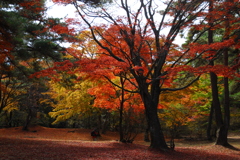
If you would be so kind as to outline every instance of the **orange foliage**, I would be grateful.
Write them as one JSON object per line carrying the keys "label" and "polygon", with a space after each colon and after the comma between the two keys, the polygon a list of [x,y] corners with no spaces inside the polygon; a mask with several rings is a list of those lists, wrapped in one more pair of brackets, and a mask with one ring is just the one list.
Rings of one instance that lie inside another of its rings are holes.
{"label": "orange foliage", "polygon": [[[39,14],[40,12],[44,12],[45,10],[43,3],[43,1],[41,0],[31,0],[29,1],[25,1],[21,3],[19,3],[20,6],[24,8],[25,9],[21,11],[21,13],[22,15],[27,17],[31,17],[33,13],[35,14]],[[40,19],[40,14],[39,17]]]}
{"label": "orange foliage", "polygon": [[[101,36],[105,38],[100,42],[105,46],[109,46],[109,42],[111,42],[111,50],[114,55],[118,56],[124,60],[129,61],[130,63],[131,58],[132,58],[138,54],[141,55],[142,58],[146,60],[146,62],[149,62],[154,55],[149,54],[149,47],[146,43],[146,39],[150,40],[152,38],[148,37],[142,37],[141,34],[136,31],[137,32],[136,34],[131,36],[130,32],[131,32],[129,27],[122,25],[111,25]],[[102,53],[106,53],[105,49],[99,48],[99,52]],[[130,50],[129,45],[132,45],[134,48],[134,50]],[[132,64],[128,64],[130,68]],[[145,65],[143,62],[141,65]]]}
{"label": "orange foliage", "polygon": [[[96,98],[94,101],[94,106],[96,107],[103,108],[111,110],[115,110],[120,108],[120,104],[122,100],[120,88],[115,87],[111,84],[106,82],[103,82],[99,84],[99,85],[88,90],[88,93],[96,97]],[[124,103],[124,109],[126,109],[128,110],[129,108],[134,109],[135,113],[142,112],[144,108],[139,95],[137,94],[133,94],[125,91],[124,98],[126,100]],[[126,87],[127,85],[123,86]]]}
{"label": "orange foliage", "polygon": [[[4,38],[2,34],[0,34],[0,64],[2,64],[6,61],[6,57],[11,56],[10,53],[13,48],[13,44],[8,41],[10,40],[5,38],[5,36]],[[1,33],[3,33],[2,31]]]}
{"label": "orange foliage", "polygon": [[[232,78],[239,76],[235,71],[240,65],[236,65],[233,67],[227,67],[222,65],[208,66],[210,65],[198,66],[184,65],[186,61],[198,58],[209,60],[212,60],[218,51],[223,49],[232,47],[239,48],[239,42],[235,35],[224,41],[210,44],[203,44],[203,45],[195,43],[190,44],[190,49],[188,53],[183,50],[179,50],[174,44],[172,48],[167,45],[171,40],[166,37],[162,36],[162,41],[160,45],[161,49],[156,54],[156,48],[154,45],[154,40],[149,33],[143,35],[140,30],[134,30],[134,35],[132,32],[131,27],[123,24],[121,19],[116,19],[116,22],[120,22],[119,24],[106,27],[106,25],[96,26],[92,26],[90,27],[97,37],[102,39],[98,42],[103,46],[98,48],[95,59],[92,59],[82,55],[83,53],[78,52],[74,49],[70,49],[66,50],[74,57],[79,59],[73,63],[69,61],[58,63],[53,67],[45,71],[41,71],[41,76],[46,76],[51,77],[59,71],[66,71],[69,73],[81,75],[80,73],[85,73],[87,78],[91,78],[97,80],[107,77],[108,79],[112,79],[123,72],[130,72],[135,76],[138,71],[143,70],[143,76],[149,76],[143,80],[150,83],[158,78],[165,84],[162,86],[174,87],[175,83],[172,81],[185,72],[190,72],[198,76],[208,72],[214,72],[221,76],[225,76]],[[116,96],[116,91],[114,87],[109,84],[105,84],[102,86],[98,86],[99,88],[92,89],[89,93],[98,96],[96,105],[104,107],[110,108],[120,103]],[[224,7],[227,9],[236,7],[234,5],[220,2],[212,13],[214,13],[214,19],[223,21],[225,20],[222,15],[224,15],[224,10],[219,8]],[[56,25],[51,29],[55,32],[60,34],[64,33],[68,34],[71,30],[64,27]],[[231,15],[227,15],[231,22],[231,29],[234,30],[239,29],[239,23],[235,19],[240,19]],[[153,74],[155,65],[158,65],[154,62],[162,63],[163,67],[156,74],[162,77],[153,77],[154,79],[149,75]],[[199,25],[191,24],[187,25],[192,26],[199,30],[209,27],[209,24],[203,24]],[[210,29],[219,29],[225,26],[221,22],[216,25]],[[54,0],[54,2],[61,3],[70,3],[72,0]],[[164,62],[155,60],[162,58],[165,51],[167,56]],[[212,15],[206,15],[209,14],[200,12],[198,16],[212,17]],[[136,60],[138,64],[133,60],[139,58],[140,60]],[[111,96],[116,98],[110,100]],[[162,75],[160,74],[164,72],[167,74]],[[35,73],[38,77],[40,73]],[[72,23],[72,19],[68,21]],[[178,58],[183,59],[178,61]],[[120,62],[120,59],[125,62]],[[103,92],[108,90],[108,93]],[[103,28],[107,28],[104,31]],[[173,63],[177,61],[179,63]]]}

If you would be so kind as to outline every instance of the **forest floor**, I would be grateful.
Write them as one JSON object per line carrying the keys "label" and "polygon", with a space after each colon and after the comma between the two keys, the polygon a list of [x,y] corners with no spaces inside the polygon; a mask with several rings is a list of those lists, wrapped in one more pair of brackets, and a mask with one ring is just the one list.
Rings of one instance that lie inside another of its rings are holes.
{"label": "forest floor", "polygon": [[156,151],[148,149],[149,143],[143,141],[143,135],[139,133],[133,144],[126,144],[117,142],[118,134],[113,132],[108,132],[100,137],[97,141],[92,141],[90,134],[91,130],[83,129],[59,129],[36,126],[37,127],[31,127],[29,131],[22,131],[21,127],[13,128],[6,128],[0,129],[0,159],[3,160],[156,160],[154,159],[161,160],[240,160],[240,134],[229,134],[229,143],[235,147],[231,149],[220,146],[216,146],[213,142],[190,140],[192,141],[180,139],[176,141],[175,151],[163,152]]}

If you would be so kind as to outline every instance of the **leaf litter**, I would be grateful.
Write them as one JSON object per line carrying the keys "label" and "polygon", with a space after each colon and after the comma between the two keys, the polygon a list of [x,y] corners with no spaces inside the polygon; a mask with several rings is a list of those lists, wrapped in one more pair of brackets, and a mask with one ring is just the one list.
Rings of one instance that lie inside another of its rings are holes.
{"label": "leaf litter", "polygon": [[13,160],[17,159],[26,160],[65,160],[69,159],[74,160],[149,160],[214,160],[240,160],[240,150],[226,148],[221,146],[217,146],[212,143],[203,143],[200,145],[188,145],[187,143],[179,145],[176,145],[175,151],[163,152],[152,150],[141,140],[141,136],[136,139],[133,144],[127,144],[116,141],[119,138],[117,133],[110,132],[103,136],[97,141],[92,141],[90,134],[91,130],[81,129],[76,129],[69,133],[69,129],[59,129],[39,127],[31,129],[37,132],[26,131],[22,131],[21,128],[16,128],[0,129],[0,159],[5,160]]}

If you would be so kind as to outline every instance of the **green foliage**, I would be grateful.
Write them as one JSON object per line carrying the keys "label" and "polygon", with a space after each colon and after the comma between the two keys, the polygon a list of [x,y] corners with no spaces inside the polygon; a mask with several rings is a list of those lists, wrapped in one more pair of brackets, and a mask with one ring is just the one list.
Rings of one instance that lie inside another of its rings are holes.
{"label": "green foliage", "polygon": [[[12,125],[13,127],[14,116],[19,116],[18,112],[22,118],[18,125],[25,125],[29,119],[32,119],[35,124],[39,120],[47,125],[51,122],[51,118],[46,116],[49,110],[43,108],[49,108],[38,103],[40,97],[39,96],[40,92],[46,92],[41,88],[33,93],[39,94],[30,96],[29,90],[30,89],[34,81],[35,85],[40,84],[44,87],[45,83],[40,79],[29,79],[28,76],[35,72],[53,65],[53,61],[61,61],[64,49],[60,44],[66,40],[65,37],[71,37],[70,35],[62,34],[62,32],[58,32],[57,27],[66,26],[60,19],[48,18],[45,15],[45,11],[44,0],[35,1],[31,0],[13,0],[5,1],[6,0],[0,2],[0,42],[1,40],[0,48],[1,56],[0,60],[1,62],[0,66],[1,68],[0,79],[1,83],[0,90],[1,94],[0,98],[1,104],[0,109],[2,118],[6,121],[6,125]],[[36,107],[38,107],[38,111],[43,113],[38,120],[37,118],[37,111]],[[14,127],[18,124],[14,122]],[[30,106],[34,104],[34,107]]]}
{"label": "green foliage", "polygon": [[239,102],[240,100],[240,92],[238,92],[229,96],[236,102]]}
{"label": "green foliage", "polygon": [[[196,30],[195,28],[191,28],[188,33],[186,37],[184,38],[186,38],[186,42],[182,45],[187,45],[199,36],[202,32],[201,30]],[[219,29],[217,30],[213,30],[213,36],[214,42],[221,42],[223,37],[224,30],[223,29]],[[202,44],[207,44],[208,34],[206,31],[204,34],[199,37],[201,38],[198,38],[197,43]]]}
{"label": "green foliage", "polygon": [[[8,62],[10,64],[22,72],[24,76],[28,76],[34,72],[38,71],[44,68],[44,63],[48,65],[53,61],[58,61],[62,60],[62,54],[63,48],[58,44],[64,41],[64,36],[53,32],[50,27],[52,27],[60,24],[65,25],[58,19],[48,18],[44,17],[44,1],[13,1],[5,2],[6,6],[5,8],[1,8],[0,12],[0,20],[1,28],[5,29],[9,34],[8,40],[12,47],[11,55]],[[52,26],[48,24],[52,22]],[[9,7],[12,9],[7,9]]]}
{"label": "green foliage", "polygon": [[229,88],[231,98],[235,101],[239,101],[240,99],[240,91],[239,93],[240,89],[240,83],[237,81],[230,81]]}
{"label": "green foliage", "polygon": [[163,126],[166,134],[175,137],[192,134],[190,136],[204,136],[203,134],[206,129],[209,112],[211,104],[211,93],[210,82],[208,75],[204,75],[189,88],[182,91],[178,91],[171,93],[162,93],[161,104],[163,105],[163,109],[159,113],[159,117],[164,121]]}
{"label": "green foliage", "polygon": [[230,97],[230,110],[231,116],[230,129],[235,130],[239,130],[240,124],[240,104],[239,106],[240,102],[240,85],[239,81],[235,81],[234,80],[230,81],[229,87]]}

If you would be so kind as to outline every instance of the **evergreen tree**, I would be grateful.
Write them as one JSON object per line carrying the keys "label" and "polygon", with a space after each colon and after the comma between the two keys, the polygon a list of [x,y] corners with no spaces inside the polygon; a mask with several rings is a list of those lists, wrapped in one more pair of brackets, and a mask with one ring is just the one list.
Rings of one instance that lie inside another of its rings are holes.
{"label": "evergreen tree", "polygon": [[[14,94],[9,95],[9,92],[13,93],[22,92],[36,92],[31,89],[34,84],[45,84],[39,79],[29,79],[29,76],[33,73],[53,65],[53,62],[62,61],[65,49],[62,45],[65,42],[71,39],[74,35],[65,23],[61,22],[61,19],[47,18],[45,4],[45,0],[5,0],[0,3],[0,63],[1,71],[0,76],[2,84],[1,89],[2,95],[7,94],[10,100]],[[9,103],[1,103],[3,104],[0,108],[0,113]],[[22,95],[20,99],[13,98],[19,101],[29,98]],[[10,88],[7,90],[3,88]],[[3,97],[1,97],[2,101]]]}

